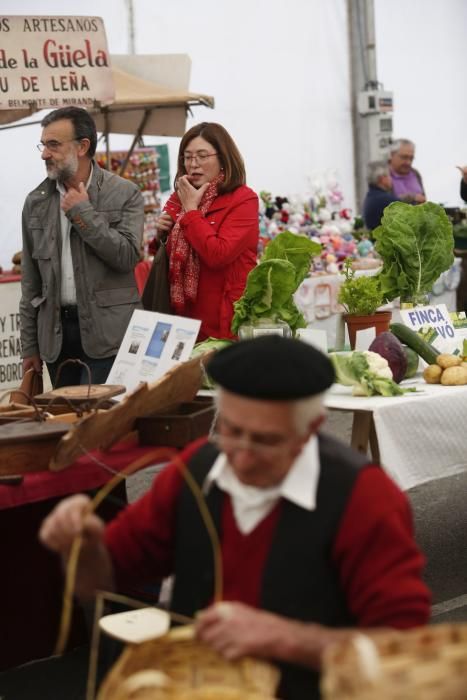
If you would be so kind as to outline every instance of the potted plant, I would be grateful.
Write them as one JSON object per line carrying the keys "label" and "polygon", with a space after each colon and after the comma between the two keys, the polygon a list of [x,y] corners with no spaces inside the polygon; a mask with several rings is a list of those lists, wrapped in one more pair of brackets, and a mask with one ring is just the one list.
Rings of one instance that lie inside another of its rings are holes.
{"label": "potted plant", "polygon": [[375,242],[375,249],[384,263],[378,277],[384,300],[388,302],[400,296],[402,306],[414,306],[427,303],[428,295],[441,273],[450,268],[454,261],[454,241],[452,225],[442,206],[429,202],[415,206],[402,202],[394,202],[385,208],[381,224],[372,233]]}
{"label": "potted plant", "polygon": [[344,280],[339,290],[338,300],[345,310],[343,317],[347,326],[351,348],[355,349],[356,333],[360,330],[374,327],[377,335],[388,330],[392,315],[390,311],[378,311],[384,300],[383,294],[379,284],[378,276],[369,276],[365,275],[357,276],[352,266],[352,260],[348,257],[345,261],[343,270]]}

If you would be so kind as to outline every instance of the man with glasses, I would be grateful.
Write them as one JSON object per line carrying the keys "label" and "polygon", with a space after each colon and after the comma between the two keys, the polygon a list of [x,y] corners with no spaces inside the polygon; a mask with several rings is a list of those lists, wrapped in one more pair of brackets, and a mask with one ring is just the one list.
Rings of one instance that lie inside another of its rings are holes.
{"label": "man with glasses", "polygon": [[88,384],[89,378],[87,368],[78,363],[69,363],[58,369],[65,360],[76,359],[89,366],[91,383],[104,383],[107,377],[133,311],[140,303],[134,276],[134,268],[139,259],[144,217],[144,203],[139,189],[129,181],[100,168],[94,160],[97,138],[95,122],[86,110],[76,107],[64,107],[49,113],[42,121],[42,137],[38,147],[47,170],[47,178],[27,196],[23,210],[22,295],[20,305],[23,370],[42,371],[42,361],[46,362],[54,386]]}
{"label": "man with glasses", "polygon": [[395,196],[401,200],[413,204],[424,203],[426,199],[422,179],[420,173],[413,167],[413,163],[415,155],[415,146],[413,142],[407,139],[397,139],[391,145],[389,162],[392,185],[392,190]]}
{"label": "man with glasses", "polygon": [[266,335],[220,350],[207,365],[207,372],[217,384],[217,421],[210,441],[202,440],[190,445],[180,456],[203,492],[220,539],[223,579],[222,603],[213,605],[214,573],[212,545],[198,507],[176,464],[169,464],[157,478],[151,490],[122,513],[104,530],[103,522],[89,514],[87,497],[75,496],[59,505],[42,526],[41,540],[66,559],[73,536],[84,533],[84,547],[77,581],[80,595],[91,595],[95,589],[122,588],[176,573],[170,610],[196,618],[197,635],[231,660],[246,655],[269,658],[279,665],[283,676],[277,696],[285,699],[318,698],[318,671],[324,649],[334,641],[352,635],[351,627],[409,627],[426,623],[429,615],[429,594],[420,577],[424,561],[415,544],[408,501],[381,468],[333,438],[318,433],[324,418],[323,394],[335,378],[329,358],[301,341]]}

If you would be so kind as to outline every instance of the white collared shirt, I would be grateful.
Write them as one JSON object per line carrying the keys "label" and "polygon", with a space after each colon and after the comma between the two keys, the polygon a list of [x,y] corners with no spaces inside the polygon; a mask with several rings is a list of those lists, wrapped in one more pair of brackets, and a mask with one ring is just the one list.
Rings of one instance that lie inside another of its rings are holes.
{"label": "white collared shirt", "polygon": [[301,453],[293,463],[290,470],[280,484],[271,488],[259,488],[243,484],[239,481],[228,462],[225,453],[220,453],[206,477],[203,489],[207,493],[212,483],[216,483],[219,488],[230,495],[232,503],[234,516],[238,527],[243,534],[249,534],[272,510],[281,498],[286,499],[307,510],[311,511],[316,508],[316,494],[320,471],[319,453],[317,436],[313,435],[305,445]]}
{"label": "white collared shirt", "polygon": [[[62,244],[61,263],[61,305],[76,305],[77,301],[76,294],[76,288],[73,267],[70,240],[71,223],[60,205],[60,224]],[[67,191],[63,185],[57,181],[56,186],[60,196],[60,204]],[[86,191],[88,188],[92,178],[93,170],[93,166],[91,162],[91,169],[89,177],[86,183]]]}

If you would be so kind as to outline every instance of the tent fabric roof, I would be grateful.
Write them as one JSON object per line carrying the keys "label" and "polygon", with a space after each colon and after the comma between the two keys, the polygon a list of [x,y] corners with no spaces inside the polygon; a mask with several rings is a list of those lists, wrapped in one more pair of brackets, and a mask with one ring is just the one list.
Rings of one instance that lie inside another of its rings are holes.
{"label": "tent fabric roof", "polygon": [[128,105],[154,106],[167,105],[172,106],[191,103],[203,104],[208,107],[214,108],[214,98],[206,95],[181,91],[175,91],[135,76],[113,66],[112,71],[114,79],[115,91],[115,101],[107,107],[111,111],[115,111],[119,106]]}

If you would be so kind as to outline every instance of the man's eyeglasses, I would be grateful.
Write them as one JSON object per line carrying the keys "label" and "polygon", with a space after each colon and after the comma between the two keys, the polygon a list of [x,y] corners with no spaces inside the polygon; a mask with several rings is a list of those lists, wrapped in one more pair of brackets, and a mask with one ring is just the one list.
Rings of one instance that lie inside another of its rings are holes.
{"label": "man's eyeglasses", "polygon": [[46,149],[52,152],[57,152],[61,146],[67,143],[74,141],[79,141],[79,138],[73,138],[75,139],[70,139],[62,142],[54,140],[51,140],[37,144],[37,149],[42,153]]}
{"label": "man's eyeglasses", "polygon": [[192,154],[186,153],[181,156],[182,162],[186,165],[193,161],[202,164],[207,161],[207,159],[213,156],[217,155],[217,152],[209,153],[202,151]]}
{"label": "man's eyeglasses", "polygon": [[221,452],[236,450],[247,450],[253,452],[259,456],[265,458],[273,458],[288,452],[292,443],[296,441],[296,437],[283,437],[279,438],[273,442],[265,442],[249,437],[226,435],[215,431],[210,433],[209,437],[209,441],[215,445]]}

